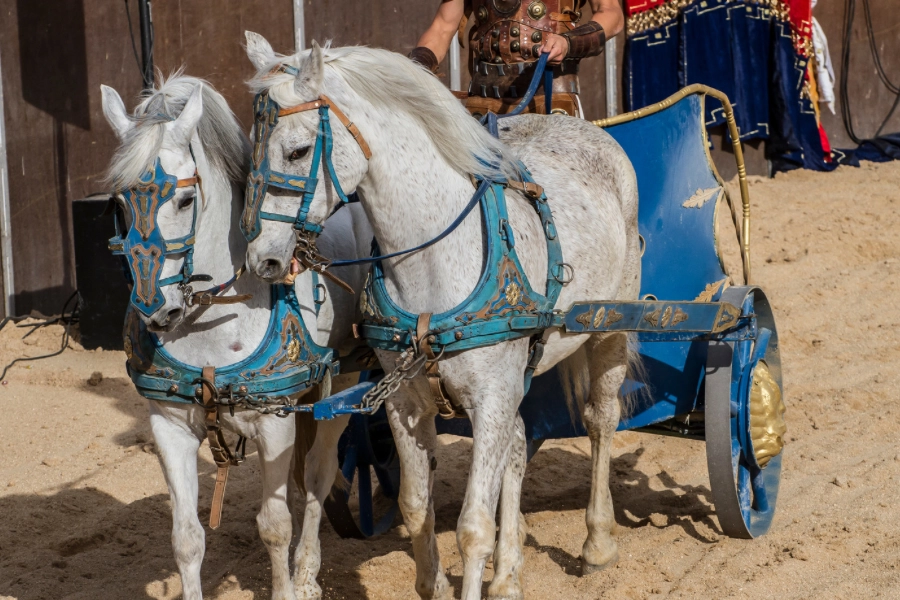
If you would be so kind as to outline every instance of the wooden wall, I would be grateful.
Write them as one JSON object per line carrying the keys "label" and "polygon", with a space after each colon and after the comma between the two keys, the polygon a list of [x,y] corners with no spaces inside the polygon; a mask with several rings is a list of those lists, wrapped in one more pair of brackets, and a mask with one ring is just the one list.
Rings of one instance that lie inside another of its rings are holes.
{"label": "wooden wall", "polygon": [[[131,109],[140,91],[141,77],[132,50],[124,1],[70,0],[63,2],[39,2],[32,0],[6,0],[0,13],[0,42],[7,134],[16,313],[25,314],[35,309],[47,314],[57,313],[75,286],[70,203],[104,189],[100,179],[117,143],[102,114],[99,89],[100,83],[115,87]],[[153,2],[156,67],[167,73],[184,64],[189,74],[205,77],[226,96],[243,124],[251,121],[251,103],[243,83],[253,72],[241,46],[245,29],[263,32],[279,49],[293,49],[292,1],[286,0],[182,0],[178,2]],[[138,46],[137,3],[131,0],[131,20]]]}
{"label": "wooden wall", "polygon": [[[100,181],[116,142],[101,113],[99,87],[102,82],[117,89],[131,108],[140,89],[140,74],[132,52],[124,1],[72,0],[42,3],[34,0],[6,0],[0,10],[0,46],[7,132],[16,312],[22,314],[35,310],[55,314],[76,285],[72,247],[71,202],[104,189]],[[291,0],[182,0],[178,3],[158,1],[153,4],[156,67],[168,72],[184,64],[189,74],[205,77],[224,94],[245,126],[250,126],[250,100],[242,83],[252,72],[241,45],[245,28],[264,34],[281,53],[293,51],[293,16]],[[306,40],[333,40],[336,45],[366,44],[408,53],[431,19],[440,1],[389,2],[305,0]],[[854,27],[851,102],[858,134],[871,136],[894,100],[875,76],[867,45],[861,6]],[[900,83],[900,11],[895,10],[896,0],[871,0],[877,39],[886,71]],[[582,99],[588,119],[605,116],[604,58],[598,57],[582,62]],[[814,11],[828,36],[835,65],[839,69],[844,1],[822,0]],[[824,123],[835,147],[850,146],[840,119],[825,112]],[[138,42],[137,3],[130,0],[132,25]],[[900,110],[885,130],[900,131]],[[623,55],[619,36],[619,63]]]}

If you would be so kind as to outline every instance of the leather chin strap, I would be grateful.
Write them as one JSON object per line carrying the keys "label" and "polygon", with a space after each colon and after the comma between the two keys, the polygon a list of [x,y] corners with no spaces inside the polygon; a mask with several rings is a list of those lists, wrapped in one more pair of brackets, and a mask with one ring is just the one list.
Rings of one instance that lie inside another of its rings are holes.
{"label": "leather chin strap", "polygon": [[235,449],[236,454],[232,453],[228,446],[223,433],[219,424],[218,407],[215,401],[218,394],[215,384],[215,367],[207,366],[203,368],[200,382],[202,391],[202,401],[206,414],[205,422],[207,431],[207,437],[214,461],[217,467],[217,473],[211,507],[209,525],[211,529],[217,529],[221,523],[224,497],[228,476],[229,467],[238,465],[243,461],[246,438],[240,437]]}
{"label": "leather chin strap", "polygon": [[429,384],[433,400],[438,410],[438,414],[445,419],[450,419],[464,416],[464,414],[458,414],[456,409],[447,395],[442,382],[438,362],[440,357],[436,356],[431,346],[433,338],[428,332],[432,313],[423,313],[418,316],[416,331],[416,335],[419,351],[424,353],[426,357],[424,372]]}

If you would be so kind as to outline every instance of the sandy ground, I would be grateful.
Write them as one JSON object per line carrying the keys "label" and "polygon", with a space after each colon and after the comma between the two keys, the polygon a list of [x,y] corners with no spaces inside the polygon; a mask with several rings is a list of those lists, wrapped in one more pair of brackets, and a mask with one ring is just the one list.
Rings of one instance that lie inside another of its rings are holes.
{"label": "sandy ground", "polygon": [[[629,432],[617,435],[611,473],[621,559],[615,569],[579,578],[578,558],[585,533],[583,515],[589,493],[589,446],[586,439],[545,444],[528,467],[522,506],[529,526],[524,581],[528,598],[900,598],[900,509],[896,497],[900,470],[898,320],[892,302],[900,269],[900,163],[821,173],[801,171],[753,181],[753,272],[774,303],[782,341],[789,429],[779,509],[771,533],[753,542],[723,537],[710,498],[704,444]],[[74,346],[61,356],[13,368],[0,388],[0,597],[23,599],[127,599],[180,597],[180,586],[169,541],[169,499],[148,428],[146,403],[135,393],[124,372],[121,352],[85,352]],[[207,597],[229,600],[269,597],[269,563],[255,528],[259,472],[254,456],[230,480],[223,527],[209,532],[203,574]],[[373,541],[341,540],[327,524],[322,526],[323,568],[319,579],[328,598],[413,599],[414,566],[408,536],[402,524]],[[462,571],[453,529],[462,501],[470,441],[445,437],[437,459],[436,510],[442,560],[451,582],[459,588]],[[61,329],[53,326],[20,340],[27,330],[10,326],[0,333],[0,362],[57,348]],[[201,453],[201,519],[207,519],[214,469],[205,445]],[[94,371],[104,374],[98,385],[87,382]]]}

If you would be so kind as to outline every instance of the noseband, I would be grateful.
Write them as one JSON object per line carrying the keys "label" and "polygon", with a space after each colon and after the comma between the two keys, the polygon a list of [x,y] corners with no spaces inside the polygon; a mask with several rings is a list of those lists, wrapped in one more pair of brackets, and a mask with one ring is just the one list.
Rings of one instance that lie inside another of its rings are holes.
{"label": "noseband", "polygon": [[[252,241],[258,237],[261,231],[260,219],[289,223],[299,232],[316,235],[322,231],[322,224],[310,223],[307,219],[317,186],[319,166],[323,165],[341,202],[346,204],[351,201],[340,186],[332,160],[333,141],[329,111],[344,125],[357,143],[367,160],[371,158],[371,150],[357,127],[330,99],[323,95],[313,101],[283,109],[263,91],[255,98],[255,137],[241,226],[247,240]],[[304,177],[273,171],[270,167],[268,144],[279,118],[317,109],[319,116],[316,140],[309,175]],[[300,193],[302,197],[300,206],[295,217],[268,212],[261,210],[269,186]],[[275,70],[296,76],[298,71],[294,66],[282,65]]]}
{"label": "noseband", "polygon": [[[120,192],[131,215],[131,224],[125,236],[117,212],[115,218],[116,236],[109,240],[109,248],[114,255],[123,256],[132,277],[131,304],[144,315],[150,316],[162,307],[165,301],[160,288],[172,284],[186,285],[193,279],[193,257],[198,198],[194,202],[191,228],[187,235],[171,240],[165,239],[158,225],[158,213],[162,206],[173,198],[177,189],[193,186],[198,188],[198,196],[202,195],[201,181],[196,169],[193,177],[182,180],[167,174],[157,158],[153,167],[140,178],[137,185]],[[160,279],[166,257],[182,254],[184,258],[181,270],[178,274]]]}

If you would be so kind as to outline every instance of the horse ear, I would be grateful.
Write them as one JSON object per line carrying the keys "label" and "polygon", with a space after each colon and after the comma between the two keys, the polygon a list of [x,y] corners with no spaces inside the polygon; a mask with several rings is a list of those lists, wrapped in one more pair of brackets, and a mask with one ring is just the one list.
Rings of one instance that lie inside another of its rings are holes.
{"label": "horse ear", "polygon": [[194,89],[177,119],[166,126],[177,141],[185,144],[189,144],[192,136],[199,122],[203,112],[202,99],[202,85],[197,85]]}
{"label": "horse ear", "polygon": [[295,80],[294,87],[297,94],[303,98],[313,99],[319,97],[323,82],[324,76],[324,53],[322,49],[316,42],[312,40],[311,49],[307,57],[302,60],[299,68],[299,72]]}
{"label": "horse ear", "polygon": [[270,44],[262,35],[249,31],[245,31],[246,49],[248,57],[253,65],[259,70],[263,68],[275,58],[275,54]]}
{"label": "horse ear", "polygon": [[122,141],[127,133],[134,125],[128,115],[124,104],[120,96],[113,88],[101,84],[102,104],[103,113],[116,135]]}

